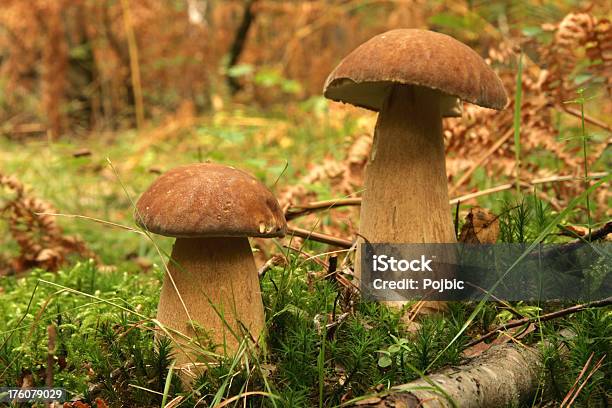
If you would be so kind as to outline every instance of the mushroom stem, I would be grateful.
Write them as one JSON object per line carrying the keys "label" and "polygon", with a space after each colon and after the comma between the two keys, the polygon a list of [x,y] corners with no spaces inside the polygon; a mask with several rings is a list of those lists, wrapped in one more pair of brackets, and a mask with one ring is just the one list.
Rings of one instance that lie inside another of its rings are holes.
{"label": "mushroom stem", "polygon": [[[451,215],[448,204],[449,200],[445,162],[445,157],[439,92],[418,86],[394,85],[390,91],[378,116],[370,159],[366,168],[365,187],[360,216],[360,234],[371,243],[455,243],[456,239]],[[356,261],[356,275],[361,276],[360,263]]]}
{"label": "mushroom stem", "polygon": [[[157,318],[163,325],[196,339],[202,346],[213,345],[214,351],[230,355],[237,350],[243,337],[258,339],[264,328],[264,313],[257,272],[248,238],[240,237],[225,237],[221,238],[176,238],[168,268],[176,286],[176,290],[169,276],[165,276],[159,303]],[[185,353],[177,352],[176,360],[179,364],[195,360]],[[179,292],[193,322],[191,323],[179,296]],[[249,330],[250,336],[245,332],[245,328]]]}

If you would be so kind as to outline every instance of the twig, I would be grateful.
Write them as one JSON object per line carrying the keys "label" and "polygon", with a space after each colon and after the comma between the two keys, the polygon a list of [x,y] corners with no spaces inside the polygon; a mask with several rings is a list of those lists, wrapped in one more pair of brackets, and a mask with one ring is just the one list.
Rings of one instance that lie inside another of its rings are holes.
{"label": "twig", "polygon": [[466,348],[473,346],[494,336],[500,331],[506,330],[536,321],[546,321],[572,314],[582,311],[586,309],[604,307],[612,304],[612,296],[607,298],[583,304],[577,305],[539,316],[526,318],[515,320],[499,326],[486,334],[466,344]]}
{"label": "twig", "polygon": [[582,383],[574,394],[570,401],[566,404],[566,399],[571,396],[573,391],[579,380],[584,374],[584,372],[590,364],[594,353],[592,353],[579,376],[576,381],[577,381],[561,404],[560,408],[572,407],[575,400],[589,380],[595,372],[601,368],[602,364],[606,357],[606,353],[598,360],[593,368]]}
{"label": "twig", "polygon": [[338,259],[337,255],[333,255],[329,257],[327,272],[327,277],[331,277],[331,276],[335,275],[337,268],[337,263]]}
{"label": "twig", "polygon": [[290,227],[290,225],[287,229],[288,234],[296,236],[310,240],[319,242],[344,248],[349,248],[352,246],[352,242],[348,240],[336,237],[326,234],[316,232],[296,227]]}
{"label": "twig", "polygon": [[295,252],[299,255],[303,257],[307,260],[311,260],[316,263],[320,266],[325,269],[329,269],[329,265],[322,260],[316,257],[312,257],[311,255],[304,251],[299,248],[296,248],[289,245],[283,245],[284,248],[291,250]]}
{"label": "twig", "polygon": [[348,198],[344,199],[337,199],[314,202],[302,205],[293,206],[288,209],[286,213],[286,218],[288,221],[301,216],[314,212],[318,210],[329,209],[337,207],[348,206],[357,206],[361,205],[361,198]]}
{"label": "twig", "polygon": [[457,189],[469,179],[474,171],[480,166],[508,140],[513,134],[514,129],[510,128],[504,133],[496,143],[492,146],[475,162],[472,165],[461,177],[449,191],[449,194],[452,194],[457,191]]}
{"label": "twig", "polygon": [[450,200],[449,204],[454,205],[460,202],[463,202],[475,198],[507,190],[511,189],[515,184],[504,184],[487,189],[464,195]]}
{"label": "twig", "polygon": [[612,233],[612,221],[608,221],[604,226],[598,229],[584,235],[565,245],[574,244],[579,244],[585,241],[592,241],[599,240],[605,238],[608,234]]}
{"label": "twig", "polygon": [[[347,199],[341,199],[320,201],[291,207],[286,211],[285,216],[288,221],[304,215],[318,211],[345,206],[356,206],[361,205],[362,198],[349,198]],[[348,240],[296,227],[288,227],[288,233],[300,237],[344,248],[351,248],[352,242]],[[515,185],[509,183],[472,193],[455,198],[449,201],[450,206],[478,197],[510,189]],[[528,187],[539,184],[578,180],[582,180],[582,178],[569,175],[553,176],[531,180],[530,182],[522,182],[523,186]],[[594,232],[590,237],[591,240],[601,239],[611,232],[609,222],[604,227]],[[579,247],[583,241],[579,240],[566,244],[567,248],[561,247],[566,251],[570,251]],[[608,172],[592,173],[588,179],[598,179],[608,176]],[[557,246],[555,253],[560,249]]]}
{"label": "twig", "polygon": [[573,395],[575,390],[578,385],[581,378],[583,377],[587,370],[591,362],[595,352],[591,352],[591,353],[585,364],[582,369],[569,391],[566,395],[561,404],[559,408],[563,408],[568,401],[572,396]]}
{"label": "twig", "polygon": [[286,260],[285,260],[284,256],[278,255],[274,255],[264,263],[264,264],[258,271],[258,273],[259,279],[263,279],[267,271],[271,269],[272,267],[281,265],[286,264]]}
{"label": "twig", "polygon": [[[336,199],[307,203],[309,204],[295,205],[287,209],[285,216],[288,221],[304,215],[323,210],[346,206],[360,206],[362,198],[347,198],[345,199]],[[460,202],[462,203],[468,200],[479,197],[511,189],[515,185],[508,183],[460,196],[449,201],[449,205],[455,205]],[[581,180],[584,178],[571,175],[558,175],[542,178],[534,179],[530,181],[522,182],[522,186],[526,188],[535,185],[548,183]],[[589,179],[593,180],[602,178],[608,176],[607,171],[589,174]]]}
{"label": "twig", "polygon": [[[612,127],[601,121],[597,119],[591,117],[585,114],[584,116],[584,120],[589,123],[596,126],[600,127],[608,131],[608,132],[612,132]],[[582,118],[582,115],[580,111],[576,110],[565,105],[561,105],[562,110],[569,114],[570,114],[579,118]]]}
{"label": "twig", "polygon": [[562,253],[570,252],[580,248],[584,245],[594,241],[604,239],[607,235],[612,233],[612,221],[608,221],[605,225],[598,229],[593,231],[592,232],[567,243],[559,245],[544,251],[535,251],[527,257],[529,258],[543,258],[553,256],[557,256]]}
{"label": "twig", "polygon": [[77,158],[91,156],[92,154],[91,150],[90,150],[86,148],[82,148],[82,149],[77,150],[72,153],[72,157]]}
{"label": "twig", "polygon": [[[550,182],[575,181],[578,180],[584,180],[584,177],[579,177],[571,175],[567,175],[561,176],[555,175],[557,176],[553,176],[547,177],[534,179],[528,183],[532,185],[543,184]],[[599,172],[595,173],[590,173],[588,179],[591,180],[600,179],[605,177],[610,174],[607,172]]]}

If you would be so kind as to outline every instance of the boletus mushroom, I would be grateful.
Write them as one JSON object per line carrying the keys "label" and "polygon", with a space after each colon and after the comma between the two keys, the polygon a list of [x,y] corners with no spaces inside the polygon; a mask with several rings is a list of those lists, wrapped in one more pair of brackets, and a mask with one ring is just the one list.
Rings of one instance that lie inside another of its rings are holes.
{"label": "boletus mushroom", "polygon": [[[192,337],[201,335],[201,327],[217,352],[224,352],[229,355],[236,351],[242,339],[258,339],[264,328],[264,313],[257,271],[248,237],[282,237],[287,228],[284,215],[275,197],[261,182],[242,170],[217,164],[201,163],[175,168],[160,176],[138,200],[135,213],[137,223],[150,232],[176,238],[168,267],[169,274],[165,276],[158,308],[157,319],[165,326]],[[177,353],[177,362],[182,363],[192,361],[187,353]]]}
{"label": "boletus mushroom", "polygon": [[[326,80],[323,93],[327,98],[378,112],[371,155],[366,168],[365,185],[360,215],[360,235],[371,243],[455,243],[456,238],[449,205],[442,122],[444,116],[461,116],[460,100],[499,110],[507,104],[507,97],[501,80],[476,52],[448,35],[420,29],[397,29],[378,35],[361,45],[342,60]],[[356,275],[361,277],[358,247]],[[430,303],[429,307],[438,308],[444,305]]]}

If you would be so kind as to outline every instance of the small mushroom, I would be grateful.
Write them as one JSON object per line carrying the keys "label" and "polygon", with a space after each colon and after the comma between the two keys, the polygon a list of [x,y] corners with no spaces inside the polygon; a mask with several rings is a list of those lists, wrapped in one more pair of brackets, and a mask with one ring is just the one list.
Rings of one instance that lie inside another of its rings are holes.
{"label": "small mushroom", "polygon": [[[371,154],[366,170],[365,185],[360,217],[360,235],[372,243],[455,243],[456,239],[449,204],[442,123],[442,116],[460,116],[460,99],[488,108],[501,109],[507,104],[507,97],[502,82],[478,54],[464,44],[444,34],[418,29],[397,29],[375,36],[350,53],[327,78],[323,94],[328,98],[379,112]],[[356,275],[360,277],[360,262],[356,262]]]}
{"label": "small mushroom", "polygon": [[[168,267],[171,276],[165,275],[158,308],[157,319],[166,326],[191,337],[200,336],[198,328],[203,328],[218,352],[225,352],[229,355],[235,351],[244,337],[258,339],[264,328],[264,313],[257,271],[248,237],[282,237],[286,230],[286,222],[277,200],[263,184],[244,171],[218,164],[202,163],[175,168],[160,176],[138,200],[135,213],[137,223],[150,232],[176,238]],[[188,354],[178,353],[177,362],[182,363],[190,360]]]}

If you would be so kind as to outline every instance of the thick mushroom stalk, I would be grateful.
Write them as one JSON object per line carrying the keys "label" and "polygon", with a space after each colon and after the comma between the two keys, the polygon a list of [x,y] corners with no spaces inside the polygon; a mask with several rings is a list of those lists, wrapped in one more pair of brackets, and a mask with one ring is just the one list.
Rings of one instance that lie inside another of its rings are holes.
{"label": "thick mushroom stalk", "polygon": [[439,93],[430,89],[406,85],[395,85],[389,94],[378,117],[370,159],[366,171],[364,196],[361,209],[360,232],[369,242],[406,243],[452,243],[456,241],[449,205],[443,138],[441,128]]}
{"label": "thick mushroom stalk", "polygon": [[[258,340],[264,329],[264,313],[257,272],[248,237],[220,238],[178,238],[175,242],[168,268],[173,280],[166,274],[161,292],[157,318],[166,328],[172,329],[192,338],[205,348],[209,347],[222,354],[227,354],[238,349],[244,338]],[[178,353],[176,357],[178,364],[189,362],[188,354]],[[182,347],[189,349],[198,346],[183,344]]]}
{"label": "thick mushroom stalk", "polygon": [[[398,243],[455,243],[456,238],[449,205],[440,101],[440,92],[421,87],[408,85],[394,85],[384,103],[377,119],[371,155],[366,170],[365,187],[360,216],[360,234],[370,242]],[[442,302],[427,302],[423,308],[433,310],[444,310],[446,305]],[[361,262],[356,262],[356,276],[361,277]],[[356,259],[360,259],[361,251],[359,246]]]}

